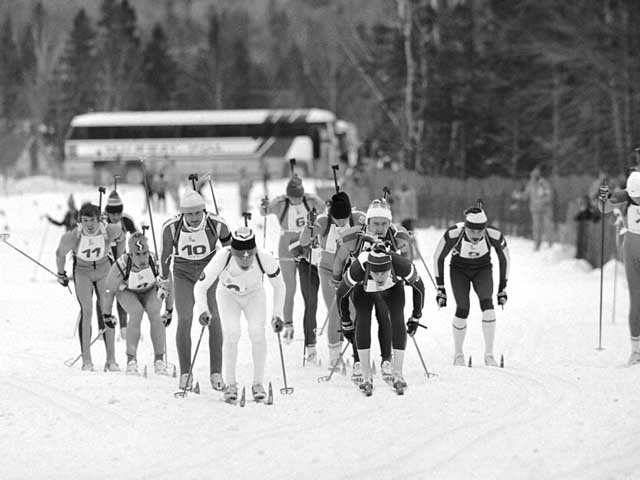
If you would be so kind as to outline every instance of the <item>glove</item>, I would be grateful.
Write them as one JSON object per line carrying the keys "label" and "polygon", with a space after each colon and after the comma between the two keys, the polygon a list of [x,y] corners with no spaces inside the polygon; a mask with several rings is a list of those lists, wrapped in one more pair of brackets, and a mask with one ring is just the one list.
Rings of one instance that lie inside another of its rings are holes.
{"label": "glove", "polygon": [[172,320],[172,314],[173,310],[168,308],[167,308],[162,316],[162,321],[165,327],[169,326]]}
{"label": "glove", "polygon": [[340,331],[343,335],[352,345],[355,337],[355,326],[353,322],[352,322],[350,318],[341,319],[341,329]]}
{"label": "glove", "polygon": [[260,205],[260,214],[264,217],[267,213],[269,205],[269,201],[267,197],[263,197],[261,200]]}
{"label": "glove", "polygon": [[436,301],[439,307],[446,307],[447,303],[447,296],[446,292],[445,287],[437,287],[437,290]]}
{"label": "glove", "polygon": [[340,285],[342,281],[342,279],[340,278],[336,278],[332,277],[330,280],[330,284],[336,291]]}
{"label": "glove", "polygon": [[604,184],[600,186],[598,190],[598,199],[603,202],[607,202],[606,201],[609,197],[609,190],[608,185]]}
{"label": "glove", "polygon": [[69,279],[66,274],[66,271],[63,271],[61,274],[60,271],[57,275],[57,280],[63,287],[67,287],[69,283]]}
{"label": "glove", "polygon": [[278,333],[282,332],[284,327],[284,323],[282,319],[278,316],[273,316],[272,320],[271,322],[274,333]]}
{"label": "glove", "polygon": [[419,326],[419,321],[417,318],[411,317],[407,322],[407,333],[409,336],[413,336],[416,332]]}
{"label": "glove", "polygon": [[212,317],[210,312],[209,311],[205,311],[200,314],[199,319],[199,323],[203,326],[208,326],[210,323]]}
{"label": "glove", "polygon": [[307,217],[307,227],[312,228],[316,221],[318,215],[317,211],[314,206],[314,208],[309,211]]}
{"label": "glove", "polygon": [[103,320],[106,327],[113,329],[115,328],[117,321],[117,319],[111,314],[103,314]]}
{"label": "glove", "polygon": [[505,304],[506,304],[508,298],[506,293],[505,290],[500,290],[497,294],[497,300],[498,304],[502,306]]}
{"label": "glove", "polygon": [[166,288],[159,286],[158,286],[156,294],[158,299],[162,301],[168,296],[169,292]]}

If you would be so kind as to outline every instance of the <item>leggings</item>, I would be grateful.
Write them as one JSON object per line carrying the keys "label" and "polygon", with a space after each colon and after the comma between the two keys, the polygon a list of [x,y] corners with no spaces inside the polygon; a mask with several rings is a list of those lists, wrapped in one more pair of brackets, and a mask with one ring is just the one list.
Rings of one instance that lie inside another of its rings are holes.
{"label": "leggings", "polygon": [[73,271],[73,276],[76,296],[80,307],[80,320],[78,330],[82,356],[83,364],[93,363],[89,346],[91,341],[92,333],[91,321],[93,312],[92,299],[94,291],[96,292],[98,309],[97,313],[99,330],[104,330],[104,340],[108,363],[115,363],[115,330],[112,328],[105,328],[101,312],[99,308],[102,294],[106,288],[106,276],[109,270],[109,265],[107,261],[96,266],[75,265]]}
{"label": "leggings", "polygon": [[[356,285],[351,293],[356,311],[355,336],[357,348],[361,350],[369,349],[371,342],[371,314],[374,306],[385,306],[388,313],[385,320],[390,327],[389,331],[391,338],[389,343],[387,357],[384,351],[382,355],[383,360],[391,360],[391,344],[394,349],[404,350],[406,346],[406,331],[404,323],[404,307],[405,303],[404,282],[397,282],[394,286],[382,292],[370,293],[365,292],[361,284]],[[380,325],[380,315],[376,314]]]}
{"label": "leggings", "polygon": [[336,300],[336,292],[330,282],[332,278],[332,272],[321,267],[318,270],[322,293],[326,305],[328,318],[328,323],[326,328],[328,344],[330,345],[334,345],[342,341],[342,334],[338,331],[341,327]]}
{"label": "leggings", "polygon": [[470,303],[469,292],[472,284],[478,297],[482,311],[493,307],[491,298],[493,290],[493,284],[492,267],[490,264],[479,269],[469,270],[453,267],[450,268],[450,278],[456,304],[456,312],[455,316],[462,319],[466,319],[469,315]]}
{"label": "leggings", "polygon": [[[193,292],[195,281],[181,272],[174,269],[174,291],[175,306],[178,317],[178,322],[176,332],[176,340],[181,374],[189,373],[191,362],[191,332],[193,316],[194,300]],[[215,298],[215,291],[218,284],[217,280],[207,292],[207,304],[212,316],[209,328],[210,373],[221,373],[222,359],[222,346],[223,340],[220,319]]]}
{"label": "leggings", "polygon": [[303,321],[305,344],[307,346],[311,346],[316,344],[317,313],[319,281],[318,269],[315,265],[311,265],[305,260],[301,260],[298,264],[298,271],[301,291],[305,306]]}
{"label": "leggings", "polygon": [[239,341],[241,333],[240,319],[243,312],[247,322],[249,338],[251,342],[253,363],[253,384],[263,384],[267,350],[265,328],[266,302],[265,293],[263,287],[249,295],[240,295],[231,290],[222,287],[216,290],[217,300],[221,314],[222,329],[224,333],[223,355],[224,359],[225,377],[227,384],[236,383],[236,367]]}
{"label": "leggings", "polygon": [[130,316],[126,339],[126,353],[135,358],[140,338],[143,314],[146,312],[150,323],[150,334],[153,346],[155,356],[165,355],[165,347],[166,335],[160,312],[162,303],[157,297],[155,287],[145,292],[134,292],[129,290],[125,290],[117,293],[117,298],[119,302],[126,310]]}
{"label": "leggings", "polygon": [[631,232],[627,232],[624,237],[623,249],[625,270],[627,278],[630,302],[629,316],[628,320],[631,337],[640,337],[640,234],[636,234]]}

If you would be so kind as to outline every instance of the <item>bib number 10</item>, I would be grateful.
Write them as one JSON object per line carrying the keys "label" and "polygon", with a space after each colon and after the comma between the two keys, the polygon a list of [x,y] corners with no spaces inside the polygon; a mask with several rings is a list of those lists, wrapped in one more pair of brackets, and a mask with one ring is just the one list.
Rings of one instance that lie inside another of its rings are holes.
{"label": "bib number 10", "polygon": [[184,245],[186,246],[182,247],[182,251],[185,251],[187,256],[201,255],[205,254],[207,249],[205,245]]}

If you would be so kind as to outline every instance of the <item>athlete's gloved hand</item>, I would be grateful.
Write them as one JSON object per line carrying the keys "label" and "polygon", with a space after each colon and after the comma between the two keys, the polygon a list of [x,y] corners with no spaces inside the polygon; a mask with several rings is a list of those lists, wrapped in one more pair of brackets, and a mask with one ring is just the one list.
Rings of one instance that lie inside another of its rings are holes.
{"label": "athlete's gloved hand", "polygon": [[159,276],[156,278],[157,288],[157,298],[161,300],[162,301],[163,300],[168,296],[169,292],[169,280],[167,276],[166,280]]}
{"label": "athlete's gloved hand", "polygon": [[337,290],[341,283],[342,279],[341,278],[337,278],[333,277],[330,280],[330,284],[333,289],[336,290]]}
{"label": "athlete's gloved hand", "polygon": [[284,327],[284,323],[282,319],[278,316],[273,316],[271,322],[274,333],[278,333],[282,332]]}
{"label": "athlete's gloved hand", "polygon": [[63,287],[67,287],[69,283],[69,279],[66,273],[66,271],[61,272],[63,273],[58,272],[57,276],[57,280]]}
{"label": "athlete's gloved hand", "polygon": [[262,198],[260,204],[260,214],[264,217],[267,213],[269,205],[269,203],[268,196],[267,198],[266,196]]}
{"label": "athlete's gloved hand", "polygon": [[407,325],[407,333],[409,336],[413,336],[416,332],[420,324],[419,323],[419,319],[417,318],[413,317],[409,318],[406,325]]}
{"label": "athlete's gloved hand", "polygon": [[497,294],[497,300],[498,304],[502,306],[506,304],[508,298],[505,290],[500,290]]}
{"label": "athlete's gloved hand", "polygon": [[437,287],[437,290],[436,301],[439,307],[446,307],[447,303],[447,297],[446,290],[444,286],[440,286],[442,287]]}
{"label": "athlete's gloved hand", "polygon": [[598,190],[598,197],[600,201],[605,202],[609,197],[609,190],[608,185],[604,184],[600,186]]}
{"label": "athlete's gloved hand", "polygon": [[111,314],[103,314],[103,319],[105,326],[109,328],[114,329],[117,323],[117,319]]}
{"label": "athlete's gloved hand", "polygon": [[355,326],[353,321],[349,318],[341,318],[341,329],[340,331],[347,340],[351,343],[353,343],[355,336]]}
{"label": "athlete's gloved hand", "polygon": [[210,312],[208,310],[203,312],[202,312],[199,317],[199,321],[200,325],[204,326],[208,326],[210,323],[212,317]]}
{"label": "athlete's gloved hand", "polygon": [[162,316],[162,321],[165,327],[169,326],[172,320],[172,315],[173,309],[167,308],[166,308],[164,313]]}

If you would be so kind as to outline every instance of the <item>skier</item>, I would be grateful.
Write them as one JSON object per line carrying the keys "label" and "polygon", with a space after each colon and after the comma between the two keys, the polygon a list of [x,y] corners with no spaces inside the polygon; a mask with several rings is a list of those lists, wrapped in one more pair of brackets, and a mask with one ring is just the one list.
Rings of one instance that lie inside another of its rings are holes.
{"label": "skier", "polygon": [[66,231],[71,231],[76,227],[78,218],[78,211],[75,205],[73,194],[70,194],[67,201],[68,209],[62,221],[57,221],[50,216],[46,215],[47,220],[51,223],[57,226],[64,226]]}
{"label": "skier", "polygon": [[435,280],[437,287],[436,301],[439,307],[445,307],[447,303],[444,275],[444,260],[451,251],[450,280],[456,303],[456,312],[453,320],[454,358],[454,366],[464,366],[463,342],[465,338],[470,305],[469,294],[471,284],[478,296],[482,315],[482,326],[485,343],[485,364],[489,366],[498,366],[493,353],[493,347],[496,324],[496,316],[492,300],[493,286],[492,266],[490,248],[494,248],[499,260],[499,279],[497,301],[499,305],[504,305],[507,300],[506,289],[509,271],[509,254],[505,238],[499,230],[487,224],[487,217],[485,211],[478,207],[471,207],[464,212],[465,220],[450,227],[446,230],[435,251],[434,258]]}
{"label": "skier", "polygon": [[[81,206],[79,213],[79,224],[72,230],[62,235],[56,253],[56,261],[58,270],[58,282],[66,288],[70,280],[65,271],[66,254],[71,251],[73,255],[73,275],[76,295],[81,308],[79,327],[79,334],[83,364],[81,369],[89,371],[94,370],[89,346],[91,337],[92,297],[94,290],[98,299],[98,310],[105,291],[106,279],[109,269],[109,262],[107,258],[110,243],[121,237],[121,225],[106,224],[99,220],[100,214],[98,206],[86,203]],[[115,323],[109,322],[103,322],[102,312],[98,311],[98,321],[99,329],[104,332],[104,338],[107,356],[105,368],[109,371],[120,371],[115,359]],[[118,241],[117,248],[120,254],[124,249],[124,242]]]}
{"label": "skier", "polygon": [[285,285],[284,322],[284,335],[285,341],[290,342],[293,338],[294,331],[293,322],[293,306],[296,289],[296,265],[295,260],[289,249],[289,245],[298,240],[300,233],[305,226],[308,212],[315,208],[319,212],[323,212],[325,207],[323,201],[315,195],[306,195],[300,177],[294,174],[287,184],[286,189],[286,195],[278,196],[269,202],[266,198],[261,201],[260,215],[274,214],[278,217],[281,230],[278,249],[279,263]]}
{"label": "skier", "polygon": [[[126,351],[127,359],[126,374],[138,374],[137,351],[140,335],[143,313],[147,314],[150,324],[150,334],[154,351],[154,370],[156,374],[168,374],[164,360],[166,340],[165,327],[169,325],[172,317],[173,301],[171,290],[171,277],[169,273],[167,281],[158,281],[158,269],[157,260],[150,253],[147,239],[141,232],[136,232],[128,239],[128,252],[119,257],[109,270],[106,282],[106,293],[102,302],[103,316],[105,323],[116,323],[111,313],[115,297],[130,316]],[[162,298],[165,304],[165,313],[161,315]]]}
{"label": "skier", "polygon": [[[111,250],[109,256],[110,263],[112,264],[119,258],[117,255],[117,243],[120,242],[126,242],[126,237],[127,233],[132,234],[137,231],[133,219],[128,215],[123,213],[123,202],[116,190],[110,192],[105,209],[108,224],[120,224],[122,231],[121,238],[111,243]],[[117,308],[121,338],[126,339],[127,319],[127,312],[117,299]]]}
{"label": "skier", "polygon": [[[187,383],[193,379],[189,374],[191,362],[191,330],[194,304],[193,289],[205,266],[217,252],[216,245],[219,240],[223,247],[230,243],[231,235],[225,221],[219,216],[206,212],[204,198],[194,190],[188,190],[181,197],[178,214],[166,221],[162,229],[162,247],[161,258],[162,270],[166,275],[170,270],[170,261],[173,256],[173,275],[174,297],[178,320],[176,339],[180,368],[180,389],[191,388]],[[210,376],[211,385],[214,390],[222,390],[224,386],[221,373],[222,355],[222,334],[218,310],[216,305],[215,286],[208,293],[209,310],[213,316],[209,326]],[[169,280],[164,276],[163,281]]]}
{"label": "skier", "polygon": [[340,320],[336,303],[336,289],[331,283],[333,276],[333,267],[337,250],[342,241],[342,236],[351,232],[355,233],[362,230],[366,221],[365,214],[352,209],[349,197],[346,192],[338,192],[332,196],[328,213],[318,216],[315,222],[303,230],[300,235],[300,245],[305,246],[317,242],[320,248],[320,257],[318,269],[322,292],[328,314],[328,322],[327,333],[330,363],[332,367],[339,358],[342,346],[342,336],[340,332]]}
{"label": "skier", "polygon": [[284,285],[277,262],[269,253],[257,249],[253,231],[247,227],[242,227],[233,233],[230,246],[223,249],[208,263],[194,287],[195,311],[202,325],[207,325],[213,320],[208,300],[213,284],[218,280],[218,286],[215,293],[220,313],[224,335],[223,354],[227,384],[224,393],[224,399],[228,402],[235,402],[238,395],[236,375],[237,352],[240,335],[240,317],[243,312],[248,324],[248,331],[252,346],[252,355],[254,364],[252,394],[255,401],[264,400],[265,392],[263,384],[267,348],[264,329],[266,306],[266,297],[262,278],[266,274],[274,290],[273,298],[272,321],[274,328],[283,328],[282,314],[284,302]]}
{"label": "skier", "polygon": [[[411,246],[409,234],[402,228],[392,223],[392,215],[390,207],[384,199],[375,199],[370,204],[366,213],[366,224],[364,229],[354,229],[347,232],[341,237],[341,245],[335,257],[333,269],[333,284],[337,287],[346,268],[361,252],[369,250],[375,242],[382,241],[392,252],[400,254],[411,261]],[[392,371],[391,355],[392,341],[391,325],[385,302],[376,302],[376,316],[378,323],[378,337],[381,354],[381,369],[385,375],[391,375]],[[349,298],[344,291],[337,291],[337,297],[342,303],[338,306],[341,318],[345,319],[350,316],[349,309]],[[361,366],[357,353],[357,349],[354,349],[354,360],[353,377],[358,381],[361,377]]]}
{"label": "skier", "polygon": [[[424,300],[424,285],[411,261],[395,253],[389,252],[387,247],[381,242],[375,244],[370,252],[361,252],[344,275],[342,281],[351,292],[356,312],[355,329],[355,339],[363,373],[363,380],[360,387],[367,396],[371,395],[373,386],[370,359],[371,327],[371,313],[374,305],[382,301],[387,308],[392,331],[393,358],[391,372],[382,372],[383,378],[395,388],[398,394],[402,394],[407,385],[402,370],[407,337],[404,322],[405,293],[404,289],[405,283],[413,287],[413,310],[407,326],[413,334],[421,317]],[[349,318],[344,317],[343,331],[348,332],[354,328]],[[344,290],[339,288],[339,292]]]}
{"label": "skier", "polygon": [[628,318],[631,344],[631,352],[628,365],[640,364],[640,172],[632,171],[628,177],[625,190],[613,192],[609,199],[609,188],[601,185],[599,192],[599,200],[603,202],[604,212],[607,213],[618,207],[626,220],[626,231],[624,235],[622,244],[625,271],[627,278],[630,301],[629,314]]}

